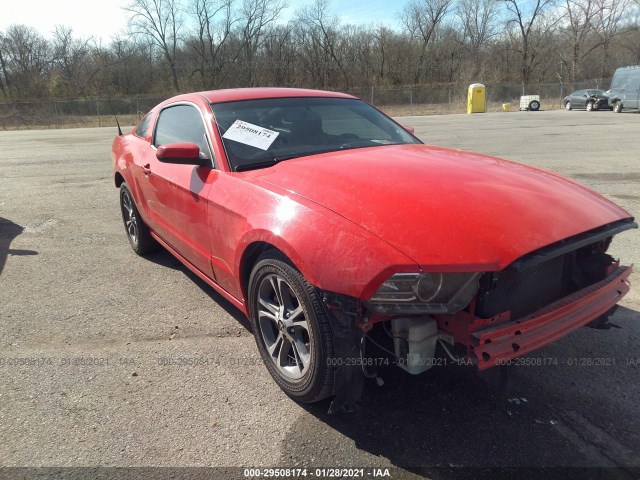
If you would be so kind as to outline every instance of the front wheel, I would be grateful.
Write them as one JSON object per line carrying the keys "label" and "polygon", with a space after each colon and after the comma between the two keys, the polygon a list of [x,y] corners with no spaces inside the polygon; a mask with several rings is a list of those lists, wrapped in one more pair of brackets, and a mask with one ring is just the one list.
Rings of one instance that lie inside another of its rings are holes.
{"label": "front wheel", "polygon": [[595,110],[594,109],[594,103],[592,102],[587,102],[586,106],[586,110],[589,111]]}
{"label": "front wheel", "polygon": [[621,113],[622,109],[622,102],[618,100],[614,103],[613,110],[616,113]]}
{"label": "front wheel", "polygon": [[538,111],[540,108],[540,102],[534,100],[530,102],[529,106],[529,110],[532,111]]}
{"label": "front wheel", "polygon": [[330,363],[333,353],[333,334],[329,320],[323,311],[317,291],[285,257],[279,253],[267,252],[258,261],[253,269],[249,282],[249,313],[256,342],[262,358],[270,374],[282,390],[294,400],[305,403],[315,402],[331,396],[333,391],[334,368]]}

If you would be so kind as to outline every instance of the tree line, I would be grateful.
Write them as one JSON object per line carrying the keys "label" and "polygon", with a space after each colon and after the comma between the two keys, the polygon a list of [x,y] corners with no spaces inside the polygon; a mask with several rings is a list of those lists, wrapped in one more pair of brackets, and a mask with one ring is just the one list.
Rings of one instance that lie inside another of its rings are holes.
{"label": "tree line", "polygon": [[398,21],[393,28],[385,22],[363,26],[343,24],[332,11],[329,0],[317,0],[296,10],[290,21],[282,22],[285,0],[134,0],[123,10],[128,18],[128,32],[104,44],[94,39],[75,36],[69,27],[60,26],[48,37],[26,25],[13,25],[0,33],[0,96],[3,100],[141,95],[165,95],[175,92],[249,86],[287,86],[342,90],[446,83],[462,85],[478,81],[489,83],[563,83],[610,77],[616,67],[640,63],[640,0],[409,0],[397,14]]}

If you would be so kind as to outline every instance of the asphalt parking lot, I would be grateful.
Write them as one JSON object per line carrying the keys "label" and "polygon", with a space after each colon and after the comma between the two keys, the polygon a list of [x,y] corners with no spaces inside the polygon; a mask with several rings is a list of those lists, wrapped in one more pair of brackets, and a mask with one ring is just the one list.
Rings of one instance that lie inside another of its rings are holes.
{"label": "asphalt parking lot", "polygon": [[[509,388],[501,389],[463,367],[438,368],[414,378],[399,371],[383,372],[384,387],[370,383],[355,414],[327,416],[328,402],[301,407],[282,394],[261,364],[248,322],[232,306],[163,251],[141,259],[131,251],[123,229],[111,172],[110,147],[116,129],[91,129],[0,132],[0,454],[0,466],[177,466],[394,467],[394,479],[426,474],[434,478],[456,478],[458,466],[501,467],[534,466],[640,467],[640,275],[633,273],[631,290],[606,330],[582,329],[528,357],[558,360],[558,364],[511,367]],[[586,184],[638,216],[640,212],[640,113],[548,111],[402,118],[424,142],[477,151],[556,171]],[[622,233],[611,246],[615,256],[640,266],[640,231]],[[164,365],[163,358],[210,359],[206,364]],[[615,470],[619,478],[635,478],[633,471]]]}

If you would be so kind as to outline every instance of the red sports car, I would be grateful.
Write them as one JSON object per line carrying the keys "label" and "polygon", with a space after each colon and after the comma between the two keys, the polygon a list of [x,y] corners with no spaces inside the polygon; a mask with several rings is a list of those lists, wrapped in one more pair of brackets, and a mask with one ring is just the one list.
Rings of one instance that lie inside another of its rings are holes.
{"label": "red sports car", "polygon": [[637,226],[628,212],[583,186],[559,175],[483,155],[425,145],[407,129],[364,101],[349,95],[313,90],[262,88],[213,91],[180,95],[163,102],[148,113],[130,133],[115,137],[112,150],[115,184],[120,190],[121,209],[128,239],[135,252],[142,256],[160,244],[249,317],[259,350],[271,375],[285,392],[298,401],[313,402],[335,394],[332,410],[348,409],[360,395],[364,377],[370,376],[378,359],[370,358],[369,339],[389,351],[391,361],[413,374],[433,367],[435,355],[444,354],[483,370],[536,349],[606,315],[628,291],[630,270],[606,253],[614,235]]}

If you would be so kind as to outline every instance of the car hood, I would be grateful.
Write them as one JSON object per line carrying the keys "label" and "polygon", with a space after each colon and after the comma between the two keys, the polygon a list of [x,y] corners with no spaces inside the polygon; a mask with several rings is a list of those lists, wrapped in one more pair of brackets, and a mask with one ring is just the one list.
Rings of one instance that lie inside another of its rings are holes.
{"label": "car hood", "polygon": [[401,145],[358,149],[311,156],[285,161],[270,168],[245,173],[260,182],[267,182],[310,200],[352,221],[393,246],[427,270],[472,271],[499,271],[521,256],[563,239],[631,216],[626,211],[585,187],[553,173],[482,155],[425,145]]}

